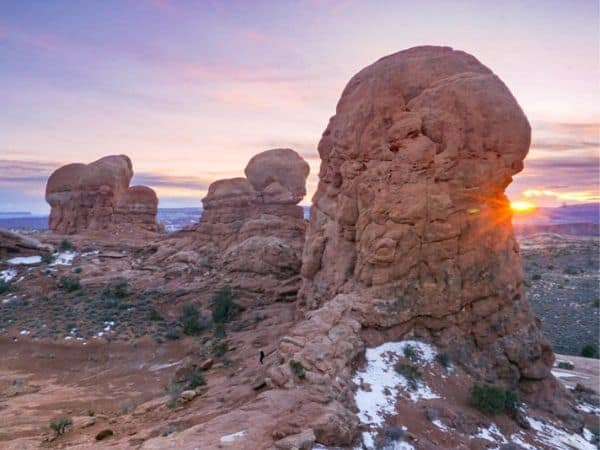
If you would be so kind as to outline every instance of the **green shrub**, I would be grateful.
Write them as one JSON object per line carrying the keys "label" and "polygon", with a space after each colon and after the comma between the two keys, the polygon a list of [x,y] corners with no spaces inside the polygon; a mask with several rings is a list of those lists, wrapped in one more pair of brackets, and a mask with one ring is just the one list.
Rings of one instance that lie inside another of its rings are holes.
{"label": "green shrub", "polygon": [[600,357],[598,349],[596,346],[589,344],[582,347],[581,352],[581,356],[589,358],[598,358]]}
{"label": "green shrub", "polygon": [[305,371],[303,365],[300,361],[290,360],[289,362],[289,366],[292,372],[297,378],[301,379],[305,379],[306,377]]}
{"label": "green shrub", "polygon": [[449,355],[446,353],[437,353],[435,357],[436,360],[443,368],[447,369],[451,366],[451,361]]}
{"label": "green shrub", "polygon": [[574,369],[574,365],[570,362],[566,361],[560,361],[558,364],[558,368],[568,370],[572,370]]}
{"label": "green shrub", "polygon": [[409,387],[414,390],[418,388],[418,380],[422,377],[421,373],[418,368],[414,365],[397,362],[394,367],[397,373],[405,377],[407,380]]}
{"label": "green shrub", "polygon": [[535,274],[530,278],[534,281],[538,281],[542,279],[540,278],[542,278],[540,274]]}
{"label": "green shrub", "polygon": [[156,309],[152,308],[148,313],[148,320],[153,321],[163,321],[164,319],[162,316]]}
{"label": "green shrub", "polygon": [[51,264],[54,262],[55,258],[53,254],[51,253],[45,253],[41,255],[41,259],[43,263],[47,264]]}
{"label": "green shrub", "polygon": [[411,344],[406,344],[403,349],[403,353],[405,357],[406,358],[414,362],[418,360],[420,356],[420,352],[419,351],[415,346]]}
{"label": "green shrub", "polygon": [[72,425],[72,421],[70,418],[66,417],[61,417],[50,422],[49,426],[58,436],[64,434],[66,430],[67,427]]}
{"label": "green shrub", "polygon": [[471,390],[471,402],[476,408],[485,413],[493,415],[506,413],[510,415],[515,415],[519,406],[519,401],[517,395],[512,391],[503,389],[499,387],[491,385],[481,385],[475,384]]}
{"label": "green shrub", "polygon": [[189,335],[197,335],[203,332],[208,326],[205,321],[201,321],[200,315],[197,309],[192,305],[185,305],[182,310],[182,313],[180,317],[180,322],[182,323],[183,329],[184,334]]}
{"label": "green shrub", "polygon": [[12,289],[12,285],[10,281],[7,281],[3,279],[0,279],[0,295],[8,292]]}
{"label": "green shrub", "polygon": [[65,275],[60,278],[59,285],[59,287],[68,292],[73,292],[80,289],[81,287],[80,282],[78,277]]}
{"label": "green shrub", "polygon": [[62,252],[73,251],[75,250],[75,246],[68,240],[67,239],[63,239],[60,244],[59,247],[59,251]]}
{"label": "green shrub", "polygon": [[564,274],[571,275],[575,275],[579,274],[579,272],[578,268],[571,266],[567,266],[563,271]]}
{"label": "green shrub", "polygon": [[217,338],[223,338],[226,336],[225,327],[223,323],[215,323],[214,326],[214,336]]}
{"label": "green shrub", "polygon": [[191,390],[206,384],[206,382],[201,369],[196,367],[191,367],[183,375],[165,387],[165,391],[171,400],[167,404],[170,408],[174,408],[177,404],[176,400],[180,393],[186,390]]}
{"label": "green shrub", "polygon": [[235,296],[228,285],[219,291],[213,298],[211,303],[212,309],[212,318],[214,323],[225,323],[231,320],[237,312],[238,308],[234,301]]}
{"label": "green shrub", "polygon": [[77,267],[73,269],[73,272],[77,274],[81,273],[82,272],[82,268],[81,267]]}
{"label": "green shrub", "polygon": [[165,337],[170,340],[178,340],[180,337],[180,335],[177,329],[173,327],[172,327],[168,329],[165,334]]}
{"label": "green shrub", "polygon": [[213,347],[212,352],[214,356],[219,357],[223,356],[228,350],[228,346],[227,342],[224,341],[216,343]]}

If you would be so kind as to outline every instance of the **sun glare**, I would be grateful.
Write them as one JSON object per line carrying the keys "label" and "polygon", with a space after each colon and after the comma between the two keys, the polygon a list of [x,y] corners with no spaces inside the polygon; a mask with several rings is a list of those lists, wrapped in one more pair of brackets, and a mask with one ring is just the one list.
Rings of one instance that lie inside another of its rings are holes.
{"label": "sun glare", "polygon": [[536,210],[537,206],[533,203],[529,201],[523,200],[518,201],[510,201],[510,207],[514,214],[525,214],[530,213]]}

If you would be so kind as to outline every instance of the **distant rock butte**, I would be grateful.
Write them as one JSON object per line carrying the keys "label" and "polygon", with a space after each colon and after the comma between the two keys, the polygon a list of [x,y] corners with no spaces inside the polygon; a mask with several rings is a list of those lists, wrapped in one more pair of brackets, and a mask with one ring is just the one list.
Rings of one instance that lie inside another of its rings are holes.
{"label": "distant rock butte", "polygon": [[[504,190],[521,169],[530,144],[530,125],[516,101],[502,81],[472,56],[446,47],[418,47],[392,54],[363,69],[349,81],[317,149],[322,160],[302,261],[303,284],[299,296],[300,320],[279,347],[281,366],[271,370],[271,379],[286,388],[296,385],[288,364],[291,359],[302,363],[310,380],[337,380],[330,384],[332,392],[351,392],[348,368],[367,346],[411,337],[431,342],[470,371],[475,380],[493,381],[510,388],[518,387],[528,402],[567,419],[575,417],[567,396],[550,373],[555,354],[544,337],[525,297],[518,245],[513,236],[510,210]],[[352,416],[338,410],[337,417]]]}
{"label": "distant rock butte", "polygon": [[104,157],[89,164],[74,163],[63,166],[52,173],[46,185],[46,200],[51,206],[49,221],[49,228],[56,233],[71,234],[87,231],[104,231],[118,225],[132,225],[150,231],[159,231],[160,227],[156,220],[158,200],[153,190],[145,186],[128,187],[133,174],[131,159],[124,155],[114,155]]}
{"label": "distant rock butte", "polygon": [[293,298],[300,284],[299,273],[306,226],[302,209],[298,204],[306,193],[305,183],[309,172],[309,165],[292,149],[272,149],[255,155],[249,162],[245,170],[246,178],[238,178],[219,180],[210,185],[207,195],[203,200],[204,213],[196,229],[196,235],[204,254],[210,256],[213,265],[234,273],[233,286],[253,291],[279,294]]}

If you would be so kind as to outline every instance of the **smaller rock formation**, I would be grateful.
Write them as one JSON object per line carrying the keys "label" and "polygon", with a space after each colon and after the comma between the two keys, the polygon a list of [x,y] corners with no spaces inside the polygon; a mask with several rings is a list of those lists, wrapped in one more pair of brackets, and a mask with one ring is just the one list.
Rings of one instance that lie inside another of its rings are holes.
{"label": "smaller rock formation", "polygon": [[144,186],[128,187],[133,174],[131,160],[126,155],[110,155],[88,164],[75,163],[63,166],[52,173],[48,180],[46,188],[46,200],[51,206],[49,221],[49,228],[56,233],[72,234],[84,231],[100,231],[110,229],[116,224],[127,225],[141,225],[145,230],[156,231],[160,228],[156,221],[157,197],[153,190]]}
{"label": "smaller rock formation", "polygon": [[146,186],[130,186],[118,200],[115,207],[114,213],[114,222],[118,224],[132,224],[151,231],[157,231],[159,227],[157,222],[158,198],[154,190]]}
{"label": "smaller rock formation", "polygon": [[238,178],[219,180],[210,185],[207,196],[203,200],[204,214],[197,228],[197,237],[205,254],[211,255],[212,265],[236,274],[235,281],[243,289],[258,292],[276,291],[282,295],[295,295],[299,285],[299,273],[306,226],[302,209],[298,204],[306,193],[305,184],[309,171],[309,165],[292,149],[273,149],[258,154],[250,160],[245,170],[246,178]]}
{"label": "smaller rock formation", "polygon": [[54,249],[51,245],[42,243],[34,238],[6,230],[0,228],[0,259],[8,258],[14,256],[21,256],[40,255],[40,253],[50,253],[54,251]]}

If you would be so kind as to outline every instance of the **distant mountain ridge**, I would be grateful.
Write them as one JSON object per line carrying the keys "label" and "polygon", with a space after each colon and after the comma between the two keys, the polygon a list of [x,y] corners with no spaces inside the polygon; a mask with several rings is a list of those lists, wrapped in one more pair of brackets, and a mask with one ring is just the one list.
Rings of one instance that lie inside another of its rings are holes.
{"label": "distant mountain ridge", "polygon": [[[600,203],[585,203],[587,204],[569,205],[552,208],[548,207],[540,208],[531,213],[523,215],[515,215],[512,220],[516,232],[528,234],[539,232],[550,232],[590,236],[599,235],[600,231]],[[168,232],[172,232],[197,222],[202,215],[203,208],[199,207],[195,208],[187,207],[183,208],[158,208],[158,218]],[[43,230],[47,229],[48,215],[36,215],[26,211],[19,212],[0,212],[0,228],[9,229],[16,229]],[[310,206],[302,205],[305,219],[310,218]]]}

